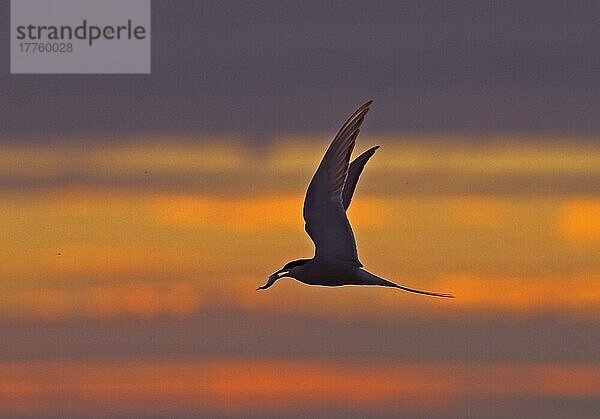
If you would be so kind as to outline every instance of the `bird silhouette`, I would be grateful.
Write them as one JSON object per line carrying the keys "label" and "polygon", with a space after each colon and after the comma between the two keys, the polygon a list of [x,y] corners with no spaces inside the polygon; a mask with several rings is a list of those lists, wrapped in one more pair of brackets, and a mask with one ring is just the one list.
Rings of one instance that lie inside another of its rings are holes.
{"label": "bird silhouette", "polygon": [[300,259],[289,262],[269,277],[265,285],[261,286],[256,290],[269,289],[279,278],[290,277],[308,285],[332,286],[355,285],[372,285],[398,288],[409,292],[433,296],[454,298],[449,294],[429,292],[401,286],[366,271],[359,260],[354,235],[346,213],[351,201],[360,175],[365,165],[379,147],[373,147],[363,153],[350,163],[350,158],[363,121],[370,108],[372,100],[363,105],[345,122],[327,150],[309,185],[304,202],[303,215],[305,222],[305,229],[315,245],[315,256],[311,259]]}

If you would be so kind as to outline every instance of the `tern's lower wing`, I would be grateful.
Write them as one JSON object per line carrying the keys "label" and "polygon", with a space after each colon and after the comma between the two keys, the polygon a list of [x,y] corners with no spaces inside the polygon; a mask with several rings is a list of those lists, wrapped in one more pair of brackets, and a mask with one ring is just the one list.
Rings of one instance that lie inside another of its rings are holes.
{"label": "tern's lower wing", "polygon": [[361,267],[363,267],[359,260],[353,232],[343,207],[339,202],[338,204],[324,205],[313,209],[309,214],[305,214],[305,229],[315,244],[315,256],[319,259],[331,259]]}

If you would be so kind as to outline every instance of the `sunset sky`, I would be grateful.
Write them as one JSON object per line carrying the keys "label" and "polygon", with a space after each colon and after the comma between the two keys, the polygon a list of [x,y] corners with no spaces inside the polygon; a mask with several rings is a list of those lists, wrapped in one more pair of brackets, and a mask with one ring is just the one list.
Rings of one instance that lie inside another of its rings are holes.
{"label": "sunset sky", "polygon": [[[177,2],[153,2],[153,65],[151,76],[8,75],[8,56],[0,60],[0,262],[0,416],[170,416],[473,417],[591,417],[600,410],[600,81],[597,26],[600,8],[585,2],[507,2],[499,7],[427,1],[342,4],[295,2]],[[349,213],[362,263],[371,271],[405,286],[455,294],[455,300],[436,299],[375,287],[312,288],[286,278],[264,293],[254,290],[287,261],[313,255],[313,246],[305,232],[301,211],[305,190],[331,138],[346,118],[368,98],[376,101],[357,141],[355,155],[374,145],[382,145],[363,172]]]}

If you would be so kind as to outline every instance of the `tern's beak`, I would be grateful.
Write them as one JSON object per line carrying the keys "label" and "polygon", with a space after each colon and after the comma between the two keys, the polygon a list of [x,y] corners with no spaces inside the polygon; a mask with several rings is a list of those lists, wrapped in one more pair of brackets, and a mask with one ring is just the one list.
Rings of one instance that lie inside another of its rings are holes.
{"label": "tern's beak", "polygon": [[262,286],[257,288],[257,290],[263,290],[268,288],[273,285],[276,281],[278,279],[284,276],[289,273],[289,270],[283,270],[276,272],[269,277],[267,282],[266,284]]}

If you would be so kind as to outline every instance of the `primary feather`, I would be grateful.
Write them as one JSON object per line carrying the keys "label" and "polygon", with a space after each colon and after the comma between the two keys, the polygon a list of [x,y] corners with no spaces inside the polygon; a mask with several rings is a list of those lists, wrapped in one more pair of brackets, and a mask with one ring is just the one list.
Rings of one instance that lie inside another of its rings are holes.
{"label": "primary feather", "polygon": [[309,185],[304,203],[303,213],[305,222],[305,229],[315,245],[315,258],[320,259],[332,259],[361,267],[358,257],[354,235],[346,214],[343,199],[344,186],[347,178],[350,158],[361,126],[372,102],[370,101],[361,106],[346,122],[342,127],[327,150]]}

